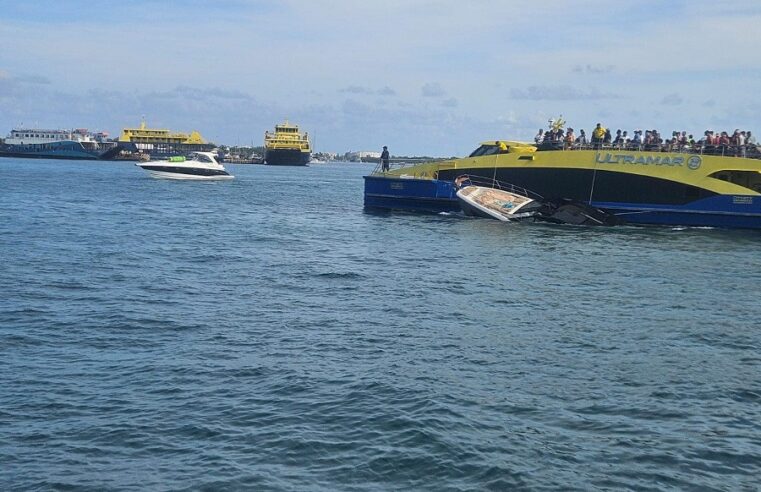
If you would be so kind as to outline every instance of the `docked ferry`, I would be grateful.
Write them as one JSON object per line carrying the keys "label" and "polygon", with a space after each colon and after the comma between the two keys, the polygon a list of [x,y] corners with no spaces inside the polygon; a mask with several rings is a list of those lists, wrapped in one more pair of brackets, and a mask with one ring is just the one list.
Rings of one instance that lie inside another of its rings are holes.
{"label": "docked ferry", "polygon": [[179,132],[174,132],[168,129],[148,128],[144,120],[138,128],[124,128],[118,140],[119,144],[125,151],[137,154],[147,155],[152,159],[165,159],[176,156],[184,156],[194,152],[209,152],[216,148],[214,144],[206,141],[199,132],[194,130],[190,134]]}
{"label": "docked ferry", "polygon": [[108,141],[108,134],[104,132],[91,132],[86,129],[65,130],[61,129],[52,130],[48,129],[17,128],[12,130],[0,145],[0,157],[38,158],[43,159],[65,159],[88,160],[108,159],[118,154],[121,150],[116,142]]}
{"label": "docked ferry", "polygon": [[291,124],[286,121],[285,123],[276,125],[274,133],[265,132],[265,154],[264,158],[265,164],[274,165],[303,166],[308,164],[311,158],[311,148],[307,133],[301,134],[297,125]]}
{"label": "docked ferry", "polygon": [[467,157],[400,168],[384,173],[377,170],[365,178],[365,207],[377,208],[446,211],[459,210],[454,182],[461,175],[481,176],[506,182],[531,190],[548,200],[569,199],[585,203],[615,215],[627,223],[748,228],[761,228],[761,154],[754,145],[740,152],[729,149],[721,155],[709,154],[698,148],[671,152],[634,149],[620,149],[610,145],[575,146],[570,149],[537,146],[526,143],[496,140],[484,142]]}

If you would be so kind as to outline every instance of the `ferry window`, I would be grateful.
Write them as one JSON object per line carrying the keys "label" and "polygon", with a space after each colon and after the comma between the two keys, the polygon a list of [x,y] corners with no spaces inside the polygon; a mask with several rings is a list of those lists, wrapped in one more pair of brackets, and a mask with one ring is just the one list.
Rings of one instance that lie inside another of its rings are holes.
{"label": "ferry window", "polygon": [[483,145],[472,152],[469,157],[473,157],[491,155],[498,153],[499,149],[497,146],[491,145]]}
{"label": "ferry window", "polygon": [[470,157],[474,157],[482,155],[484,150],[485,150],[485,146],[480,146],[472,152],[469,156]]}

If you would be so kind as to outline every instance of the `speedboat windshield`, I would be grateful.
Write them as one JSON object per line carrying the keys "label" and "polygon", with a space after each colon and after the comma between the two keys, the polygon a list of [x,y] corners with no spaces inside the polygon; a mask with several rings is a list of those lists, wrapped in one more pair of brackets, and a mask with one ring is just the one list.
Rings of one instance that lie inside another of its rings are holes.
{"label": "speedboat windshield", "polygon": [[204,154],[196,153],[197,154],[193,154],[193,157],[198,161],[206,163],[214,163],[212,159],[208,156]]}

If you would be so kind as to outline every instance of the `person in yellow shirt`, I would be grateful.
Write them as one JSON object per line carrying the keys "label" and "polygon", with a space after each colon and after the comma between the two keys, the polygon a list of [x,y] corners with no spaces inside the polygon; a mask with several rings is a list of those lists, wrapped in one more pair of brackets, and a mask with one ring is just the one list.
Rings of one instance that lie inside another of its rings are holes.
{"label": "person in yellow shirt", "polygon": [[597,123],[595,128],[592,133],[591,143],[599,146],[603,141],[604,137],[606,133],[606,128],[602,127],[600,123]]}
{"label": "person in yellow shirt", "polygon": [[507,153],[508,149],[507,145],[502,141],[498,141],[497,144],[499,148],[499,153]]}

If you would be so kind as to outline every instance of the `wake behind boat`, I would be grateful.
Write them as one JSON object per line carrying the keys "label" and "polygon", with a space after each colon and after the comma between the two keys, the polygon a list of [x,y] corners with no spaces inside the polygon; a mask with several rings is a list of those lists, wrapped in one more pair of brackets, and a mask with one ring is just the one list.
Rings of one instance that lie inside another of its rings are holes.
{"label": "wake behind boat", "polygon": [[234,179],[233,175],[229,174],[222,164],[218,163],[214,154],[210,152],[192,152],[188,158],[182,156],[172,157],[168,159],[136,163],[136,165],[149,172],[150,176],[154,178],[165,179],[196,180],[225,180]]}

